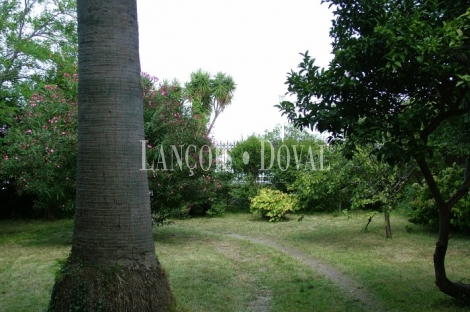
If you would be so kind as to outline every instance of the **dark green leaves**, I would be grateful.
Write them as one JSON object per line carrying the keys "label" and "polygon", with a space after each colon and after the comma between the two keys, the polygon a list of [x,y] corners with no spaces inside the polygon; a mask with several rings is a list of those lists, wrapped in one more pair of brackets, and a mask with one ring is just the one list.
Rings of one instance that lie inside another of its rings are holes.
{"label": "dark green leaves", "polygon": [[296,103],[283,102],[277,106],[296,126],[313,128],[330,133],[333,138],[343,138],[346,134],[352,145],[374,142],[387,143],[377,152],[390,161],[400,161],[417,153],[427,152],[426,144],[429,136],[437,126],[452,115],[467,114],[470,108],[469,43],[470,27],[467,1],[457,1],[451,8],[445,2],[431,1],[419,2],[402,0],[386,1],[340,1],[327,1],[334,9],[335,18],[331,29],[331,33],[334,58],[326,69],[320,69],[308,52],[304,53],[298,69],[287,76],[288,91],[297,97]]}

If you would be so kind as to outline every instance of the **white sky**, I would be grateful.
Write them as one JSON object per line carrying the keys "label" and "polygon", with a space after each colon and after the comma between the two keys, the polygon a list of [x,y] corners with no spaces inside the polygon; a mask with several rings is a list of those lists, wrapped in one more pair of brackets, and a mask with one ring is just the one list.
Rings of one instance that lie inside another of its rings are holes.
{"label": "white sky", "polygon": [[284,83],[291,69],[296,69],[301,60],[299,53],[309,50],[309,54],[317,60],[317,65],[327,66],[331,58],[331,50],[329,32],[332,16],[327,4],[320,5],[320,0],[173,0],[169,1],[149,0],[137,0],[138,4],[141,66],[142,70],[163,80],[176,78],[181,82],[188,82],[190,74],[200,68],[213,74],[220,71],[232,75],[237,85],[233,101],[218,118],[211,134],[220,141],[243,139],[253,133],[262,134],[266,130],[272,130],[276,124],[287,122],[273,105],[279,104],[279,96],[286,93],[287,87]]}

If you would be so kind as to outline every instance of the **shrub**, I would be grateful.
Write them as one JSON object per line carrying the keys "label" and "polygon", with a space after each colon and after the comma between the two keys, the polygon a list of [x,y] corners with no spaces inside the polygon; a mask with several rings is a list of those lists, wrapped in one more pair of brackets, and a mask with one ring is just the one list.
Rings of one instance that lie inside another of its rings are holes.
{"label": "shrub", "polygon": [[241,183],[233,183],[230,187],[229,193],[230,199],[230,210],[240,212],[248,212],[250,209],[250,199],[256,196],[258,191],[258,184],[252,184],[243,182]]}
{"label": "shrub", "polygon": [[299,204],[299,208],[304,212],[318,212],[333,211],[338,205],[341,199],[339,185],[336,172],[328,171],[321,171],[300,171],[297,176],[296,180],[289,186],[289,191],[293,192]]}
{"label": "shrub", "polygon": [[36,198],[34,207],[35,213],[42,213],[45,217],[68,216],[73,214],[74,207],[77,139],[77,90],[78,76],[65,73],[63,78],[59,79],[59,84],[55,85],[46,84],[28,100],[28,104],[24,107],[16,118],[16,122],[8,128],[4,137],[0,139],[0,174],[5,181],[9,181],[11,185],[20,196],[25,196]]}
{"label": "shrub", "polygon": [[233,184],[233,173],[221,171],[213,173],[213,175],[216,184],[215,197],[211,206],[206,213],[208,216],[213,217],[222,215],[232,204],[232,200],[230,192]]}
{"label": "shrub", "polygon": [[203,215],[210,211],[211,215],[219,215],[224,208],[220,206],[215,207],[217,193],[222,187],[215,173],[216,164],[211,139],[207,136],[207,132],[199,119],[194,117],[191,108],[185,105],[184,88],[176,81],[170,83],[166,82],[158,83],[158,78],[143,74],[142,79],[144,98],[144,110],[145,132],[147,143],[147,161],[154,169],[149,171],[149,188],[151,192],[151,209],[156,224],[165,224],[165,220],[171,217],[181,217]]}
{"label": "shrub", "polygon": [[286,213],[296,211],[297,207],[295,199],[290,195],[277,190],[265,188],[259,190],[257,195],[251,199],[250,211],[255,214],[260,213],[264,217],[269,218],[269,222],[275,222],[279,221],[284,217]]}
{"label": "shrub", "polygon": [[[254,184],[258,176],[261,172],[262,162],[265,167],[268,167],[270,163],[271,147],[268,142],[263,142],[259,137],[252,135],[245,140],[238,142],[234,148],[230,150],[231,166],[235,174],[243,175],[248,183]],[[263,146],[263,155],[262,152],[262,142]]]}

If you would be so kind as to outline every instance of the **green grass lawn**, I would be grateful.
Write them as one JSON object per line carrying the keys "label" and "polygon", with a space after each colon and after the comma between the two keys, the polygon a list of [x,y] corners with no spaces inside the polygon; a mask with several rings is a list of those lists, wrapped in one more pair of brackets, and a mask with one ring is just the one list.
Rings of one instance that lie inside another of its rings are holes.
{"label": "green grass lawn", "polygon": [[[436,236],[424,228],[413,225],[410,233],[406,229],[410,224],[401,216],[392,215],[393,238],[386,240],[381,215],[375,216],[366,233],[362,232],[367,220],[365,214],[359,212],[346,216],[335,217],[330,214],[307,216],[300,223],[297,216],[290,216],[285,222],[269,223],[248,214],[229,214],[220,218],[199,218],[184,220],[175,220],[173,225],[158,228],[154,230],[157,253],[160,261],[168,273],[172,288],[181,311],[371,311],[351,290],[345,289],[326,277],[315,268],[289,253],[301,254],[304,258],[313,259],[330,265],[340,274],[356,281],[361,291],[380,303],[380,311],[467,311],[468,308],[440,293],[434,284],[432,257]],[[43,311],[47,306],[55,272],[58,268],[58,261],[66,258],[70,250],[73,223],[69,220],[51,222],[43,221],[0,221],[0,311]],[[469,262],[470,248],[470,238],[455,236],[451,237],[446,264],[449,276],[456,281],[469,282],[470,272]],[[275,243],[275,247],[264,244],[264,240]]]}

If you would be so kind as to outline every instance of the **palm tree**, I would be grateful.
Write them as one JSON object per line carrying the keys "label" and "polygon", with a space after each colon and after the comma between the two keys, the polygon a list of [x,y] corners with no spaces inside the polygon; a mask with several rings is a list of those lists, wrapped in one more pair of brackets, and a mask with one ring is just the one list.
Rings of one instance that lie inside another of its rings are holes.
{"label": "palm tree", "polygon": [[214,116],[207,131],[208,135],[210,133],[217,118],[220,114],[224,110],[226,106],[230,104],[232,100],[234,92],[236,89],[236,85],[232,77],[221,72],[218,72],[215,77],[211,81],[212,104],[212,111],[214,112]]}
{"label": "palm tree", "polygon": [[185,84],[186,96],[191,103],[193,117],[202,119],[201,123],[205,130],[206,125],[209,123],[211,114],[214,113],[214,116],[206,133],[209,134],[217,118],[227,105],[231,103],[235,89],[236,91],[236,85],[232,77],[219,71],[213,78],[210,77],[210,73],[200,69],[190,74],[190,81]]}
{"label": "palm tree", "polygon": [[168,311],[173,301],[167,278],[156,257],[152,231],[147,173],[141,170],[141,142],[144,138],[142,92],[140,82],[140,68],[136,0],[77,0],[79,52],[79,87],[77,189],[72,251],[54,285],[49,311],[68,311],[72,308],[82,311]]}
{"label": "palm tree", "polygon": [[198,115],[205,118],[209,115],[210,117],[211,107],[211,84],[210,73],[209,73],[200,69],[195,72],[191,73],[190,77],[190,81],[185,84],[186,96],[191,103],[191,107],[193,116]]}

